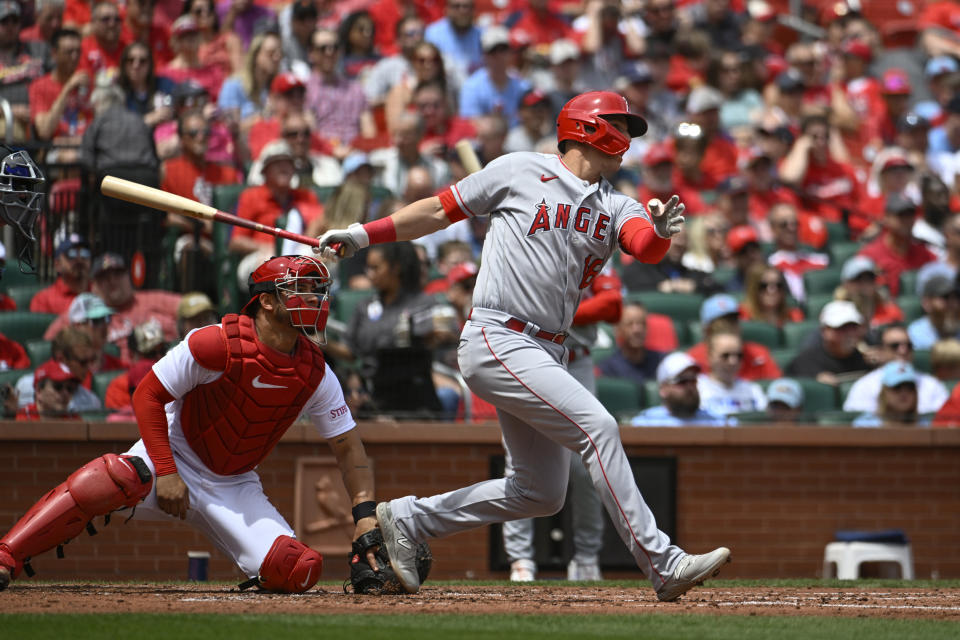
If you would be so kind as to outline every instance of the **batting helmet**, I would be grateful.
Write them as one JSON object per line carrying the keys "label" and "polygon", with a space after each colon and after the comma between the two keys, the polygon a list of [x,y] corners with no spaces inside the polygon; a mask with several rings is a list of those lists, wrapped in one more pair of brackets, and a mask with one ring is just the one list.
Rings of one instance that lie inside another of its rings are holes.
{"label": "batting helmet", "polygon": [[[622,155],[629,147],[631,138],[643,135],[647,130],[647,123],[643,118],[630,112],[626,99],[618,94],[606,91],[591,91],[577,96],[568,101],[561,110],[557,118],[558,141],[571,140],[584,143],[610,155]],[[614,115],[626,117],[629,138],[612,126],[603,117]]]}
{"label": "batting helmet", "polygon": [[309,339],[318,344],[325,344],[325,328],[329,314],[329,289],[331,278],[328,269],[320,261],[308,256],[282,256],[271,258],[251,273],[248,279],[250,298],[242,311],[253,316],[259,305],[259,294],[270,293],[276,295],[289,312],[291,325],[304,333]]}

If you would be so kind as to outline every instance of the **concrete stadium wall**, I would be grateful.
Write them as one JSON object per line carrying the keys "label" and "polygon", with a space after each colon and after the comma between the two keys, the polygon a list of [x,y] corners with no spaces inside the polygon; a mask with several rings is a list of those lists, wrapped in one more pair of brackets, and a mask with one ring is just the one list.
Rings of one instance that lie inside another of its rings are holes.
{"label": "concrete stadium wall", "polygon": [[[625,429],[621,430],[628,455],[675,458],[677,467],[677,543],[695,553],[724,544],[732,549],[734,561],[722,576],[757,579],[820,576],[823,550],[837,529],[904,529],[912,540],[917,578],[960,578],[960,430],[856,429],[815,427],[667,428]],[[431,494],[464,486],[488,478],[491,457],[502,453],[497,425],[369,423],[360,426],[369,455],[373,458],[379,498]],[[157,523],[135,520],[126,525],[117,513],[107,528],[97,519],[98,536],[91,539],[85,532],[65,547],[65,559],[57,559],[52,551],[33,560],[40,579],[186,579],[188,550],[211,550],[210,579],[240,579],[232,563],[199,534],[178,521]],[[107,452],[123,453],[138,436],[134,424],[0,422],[0,531],[5,532],[39,498],[85,462]],[[294,425],[259,470],[267,494],[292,525],[299,517],[296,497],[297,473],[304,459],[330,457],[326,444],[306,425]],[[431,542],[435,558],[432,576],[438,579],[507,577],[489,569],[489,532],[486,528]],[[324,580],[347,577],[344,554],[325,552]],[[608,577],[641,577],[639,571]]]}

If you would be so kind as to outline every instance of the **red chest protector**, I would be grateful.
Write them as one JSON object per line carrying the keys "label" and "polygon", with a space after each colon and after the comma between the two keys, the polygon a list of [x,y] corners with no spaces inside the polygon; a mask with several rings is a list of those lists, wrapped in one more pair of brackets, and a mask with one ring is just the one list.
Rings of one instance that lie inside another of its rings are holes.
{"label": "red chest protector", "polygon": [[[300,337],[294,355],[282,354],[261,343],[257,337],[252,317],[231,314],[224,317],[218,335],[216,326],[200,330],[191,336],[189,346],[194,356],[202,366],[225,371],[215,382],[198,386],[184,396],[181,414],[182,429],[190,446],[210,470],[221,475],[236,475],[253,469],[265,458],[299,414],[322,380],[326,369],[320,349],[304,337]],[[225,365],[223,354],[224,342],[226,346]]]}

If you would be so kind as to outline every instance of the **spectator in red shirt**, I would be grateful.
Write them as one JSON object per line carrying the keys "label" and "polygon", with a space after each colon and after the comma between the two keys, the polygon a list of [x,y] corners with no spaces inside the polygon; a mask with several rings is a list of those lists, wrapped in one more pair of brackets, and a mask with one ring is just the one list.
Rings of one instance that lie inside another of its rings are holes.
{"label": "spectator in red shirt", "polygon": [[162,66],[169,62],[174,56],[170,45],[169,28],[161,22],[154,20],[154,14],[155,0],[126,0],[125,11],[122,25],[121,40],[128,43],[139,42],[149,46],[152,52],[155,66]]}
{"label": "spectator in red shirt", "polygon": [[527,7],[521,10],[510,31],[510,36],[512,41],[525,44],[534,47],[536,51],[548,48],[553,41],[562,38],[568,38],[573,34],[570,26],[560,14],[551,10],[549,0],[529,0]]}
{"label": "spectator in red shirt", "polygon": [[[242,177],[234,167],[207,161],[207,154],[210,131],[209,124],[199,109],[192,109],[182,113],[178,119],[177,132],[181,142],[181,154],[163,163],[161,188],[165,191],[193,199],[208,205],[212,203],[212,192],[215,185],[236,184],[242,181]],[[182,227],[186,230],[193,229],[189,223],[183,223],[183,217],[170,214],[167,219],[168,224]]]}
{"label": "spectator in red shirt", "polygon": [[17,140],[23,140],[29,137],[27,128],[30,122],[29,87],[32,82],[43,74],[48,55],[45,45],[39,42],[23,40],[20,33],[21,19],[21,5],[15,0],[0,0],[0,99],[8,101],[15,119],[13,123],[6,123],[7,126],[16,125],[13,133]]}
{"label": "spectator in red shirt", "polygon": [[758,234],[752,226],[745,224],[732,226],[726,237],[727,244],[730,250],[735,269],[735,273],[726,286],[727,291],[740,293],[744,291],[747,273],[754,265],[765,265],[765,258],[759,243]]}
{"label": "spectator in red shirt", "polygon": [[19,369],[26,369],[30,367],[30,361],[22,345],[0,333],[0,370]]}
{"label": "spectator in red shirt", "polygon": [[802,133],[780,165],[780,175],[782,180],[801,189],[803,206],[830,221],[841,221],[844,217],[844,212],[859,213],[858,201],[861,189],[853,167],[834,158],[831,146],[831,133],[829,123],[824,116],[816,115],[804,119],[801,128]]}
{"label": "spectator in red shirt", "polygon": [[80,68],[88,73],[95,81],[100,74],[107,74],[111,76],[119,69],[122,52],[129,42],[122,37],[121,20],[118,7],[113,3],[105,0],[94,5],[91,14],[91,34],[83,38],[81,51]]}
{"label": "spectator in red shirt", "polygon": [[58,420],[63,419],[79,419],[78,415],[71,413],[68,408],[73,395],[79,386],[80,381],[65,364],[53,360],[49,360],[35,371],[34,377],[35,395],[35,402],[24,407],[17,414],[15,420],[20,421],[34,421],[46,419]]}
{"label": "spectator in red shirt", "polygon": [[877,80],[867,75],[867,67],[873,58],[873,52],[866,42],[858,40],[847,40],[842,47],[841,65],[843,93],[836,95],[832,107],[833,119],[839,126],[844,135],[844,141],[850,154],[852,164],[862,166],[870,162],[875,154],[883,145],[881,134],[881,124],[886,108],[881,95],[881,87]]}
{"label": "spectator in red shirt", "polygon": [[92,28],[91,19],[92,0],[66,0],[62,19],[64,26],[80,31],[86,29],[88,30]]}
{"label": "spectator in red shirt", "polygon": [[87,72],[78,68],[81,50],[81,40],[78,32],[62,28],[53,35],[53,51],[54,69],[48,74],[34,80],[29,89],[31,113],[36,134],[39,139],[47,141],[56,138],[64,138],[77,144],[86,128],[93,120],[94,114],[89,99],[91,79]]}
{"label": "spectator in red shirt", "polygon": [[74,233],[69,235],[58,244],[54,257],[54,267],[57,273],[57,277],[53,284],[35,294],[30,303],[30,312],[63,314],[77,295],[90,290],[91,284],[91,254],[90,245],[84,237]]}
{"label": "spectator in red shirt", "polygon": [[[271,82],[265,117],[257,120],[251,127],[247,140],[250,155],[253,159],[258,157],[267,143],[281,138],[284,120],[291,114],[301,114],[310,121],[309,113],[305,107],[306,86],[303,81],[290,72],[276,74]],[[311,149],[316,152],[330,155],[333,151],[332,146],[324,140],[310,126],[309,137]]]}
{"label": "spectator in red shirt", "polygon": [[921,242],[912,237],[912,229],[917,213],[917,206],[911,201],[897,193],[888,198],[883,219],[884,232],[859,253],[872,259],[881,271],[885,284],[893,297],[899,295],[900,275],[903,271],[917,269],[925,264],[936,260],[936,256]]}
{"label": "spectator in red shirt", "polygon": [[450,102],[442,83],[431,81],[417,86],[413,94],[412,103],[424,124],[424,134],[420,149],[425,155],[446,156],[448,150],[452,150],[459,139],[476,137],[476,129],[469,119],[451,115]]}
{"label": "spectator in red shirt", "polygon": [[914,178],[914,168],[902,150],[891,147],[881,151],[872,166],[865,194],[861,202],[860,211],[865,215],[853,217],[848,221],[851,238],[858,238],[862,233],[868,237],[874,236],[879,230],[879,222],[883,218],[887,200],[894,194],[903,195]]}
{"label": "spectator in red shirt", "polygon": [[791,294],[797,301],[802,302],[806,299],[803,276],[808,271],[822,269],[829,265],[829,258],[826,254],[811,252],[800,247],[799,216],[796,208],[791,204],[785,202],[773,206],[769,211],[768,218],[774,244],[774,251],[768,258],[768,263],[783,273]]}
{"label": "spectator in red shirt", "polygon": [[34,22],[32,26],[22,29],[20,33],[20,39],[25,42],[30,41],[37,41],[42,42],[52,47],[52,37],[56,31],[63,27],[64,7],[64,0],[36,0],[35,5]]}
{"label": "spectator in red shirt", "polygon": [[[734,298],[727,294],[717,294],[705,300],[700,311],[700,319],[704,340],[690,348],[687,352],[705,372],[710,369],[706,343],[714,333],[732,333],[740,336],[740,306]],[[781,377],[781,372],[766,346],[757,343],[744,341],[743,346],[743,354],[739,376],[748,380],[773,379]]]}
{"label": "spectator in red shirt", "polygon": [[728,177],[735,174],[737,170],[737,148],[720,128],[719,109],[724,99],[722,94],[714,88],[706,86],[699,86],[690,92],[687,102],[687,109],[691,122],[700,126],[706,145],[701,167],[707,184],[715,186]]}
{"label": "spectator in red shirt", "polygon": [[708,208],[700,194],[711,191],[717,187],[711,178],[705,176],[701,168],[706,146],[706,142],[701,128],[697,125],[689,123],[680,123],[674,130],[672,145],[668,142],[663,145],[675,155],[675,168],[673,172],[673,183],[678,191],[683,191],[685,195],[681,197],[690,215],[705,214]]}
{"label": "spectator in red shirt", "polygon": [[904,321],[904,314],[895,302],[887,298],[878,284],[878,269],[873,260],[863,255],[852,256],[845,262],[841,271],[841,283],[834,295],[835,299],[852,301],[864,318],[868,319],[869,327],[876,328],[889,324]]}
{"label": "spectator in red shirt", "polygon": [[676,172],[674,167],[675,155],[672,145],[668,143],[656,143],[651,145],[644,157],[643,183],[638,187],[638,200],[645,203],[654,197],[664,201],[676,194],[686,206],[691,216],[706,213],[706,206],[696,191],[686,186],[676,183]]}
{"label": "spectator in red shirt", "polygon": [[884,144],[890,145],[895,143],[897,135],[897,123],[908,113],[912,88],[907,73],[901,68],[891,68],[884,72],[881,82],[881,95],[885,108],[880,125],[880,131]]}

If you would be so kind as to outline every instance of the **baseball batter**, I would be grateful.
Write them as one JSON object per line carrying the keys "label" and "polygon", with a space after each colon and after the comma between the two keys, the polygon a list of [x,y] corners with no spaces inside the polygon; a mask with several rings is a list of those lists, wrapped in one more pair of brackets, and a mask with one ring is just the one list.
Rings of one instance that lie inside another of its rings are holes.
{"label": "baseball batter", "polygon": [[406,497],[377,505],[377,519],[393,569],[406,590],[415,594],[421,584],[415,566],[417,543],[497,522],[551,514],[561,509],[567,487],[571,451],[581,458],[619,534],[663,602],[673,600],[718,571],[729,558],[729,550],[722,547],[703,555],[688,555],[659,530],[634,481],[614,417],[568,371],[567,334],[583,290],[589,287],[617,247],[646,263],[659,261],[682,226],[684,208],[675,195],[666,204],[651,200],[649,216],[641,204],[615,191],[603,176],[616,172],[632,138],[646,133],[646,121],[631,112],[623,97],[611,92],[587,92],[568,101],[557,118],[560,156],[523,152],[504,155],[439,195],[412,203],[386,218],[321,235],[318,249],[348,256],[371,244],[418,238],[469,216],[490,215],[470,318],[463,329],[458,350],[461,372],[474,393],[496,406],[504,440],[515,474],[428,498]]}
{"label": "baseball batter", "polygon": [[95,516],[134,506],[137,519],[183,519],[202,532],[250,578],[248,583],[273,592],[298,593],[312,588],[321,576],[322,556],[296,539],[290,526],[266,497],[255,469],[299,415],[307,417],[328,442],[340,465],[343,481],[352,499],[357,538],[375,528],[373,478],[367,458],[339,384],[319,350],[327,318],[329,273],[321,263],[310,257],[287,256],[268,259],[249,278],[250,299],[241,315],[229,314],[220,323],[195,330],[156,364],[134,393],[133,403],[142,439],[123,455],[107,454],[88,463],[46,495],[0,540],[0,590],[18,576],[30,559],[80,534]]}

